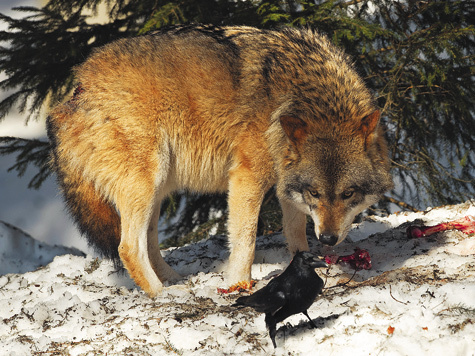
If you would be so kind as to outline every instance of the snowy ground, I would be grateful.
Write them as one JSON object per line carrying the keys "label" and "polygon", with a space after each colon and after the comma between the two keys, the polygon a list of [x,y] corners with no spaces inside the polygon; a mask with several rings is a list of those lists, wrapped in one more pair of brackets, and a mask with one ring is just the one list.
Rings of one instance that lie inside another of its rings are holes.
{"label": "snowy ground", "polygon": [[[5,274],[0,277],[0,355],[228,355],[238,354],[261,355],[443,355],[475,355],[475,236],[451,231],[420,239],[408,239],[405,234],[407,223],[419,219],[429,224],[451,220],[467,215],[475,215],[475,200],[464,204],[433,209],[424,213],[397,214],[364,222],[350,233],[350,240],[332,249],[320,247],[318,243],[312,244],[312,250],[321,255],[335,253],[340,255],[350,253],[357,247],[368,249],[374,266],[371,270],[358,272],[350,283],[334,288],[330,288],[346,281],[354,274],[349,266],[339,265],[319,271],[326,282],[324,293],[308,311],[319,327],[312,330],[303,315],[295,315],[278,325],[277,342],[278,348],[274,350],[265,328],[264,317],[248,309],[234,309],[231,305],[237,294],[219,295],[216,288],[225,287],[221,272],[228,255],[225,238],[217,236],[199,243],[165,251],[167,261],[186,277],[181,285],[171,286],[155,299],[151,299],[134,287],[128,278],[116,273],[109,262],[82,255],[79,251],[45,245],[4,223],[0,223],[0,264]],[[271,276],[285,268],[290,260],[282,235],[258,237],[253,276],[259,280],[256,288],[261,288]],[[50,263],[36,270],[37,265]]]}

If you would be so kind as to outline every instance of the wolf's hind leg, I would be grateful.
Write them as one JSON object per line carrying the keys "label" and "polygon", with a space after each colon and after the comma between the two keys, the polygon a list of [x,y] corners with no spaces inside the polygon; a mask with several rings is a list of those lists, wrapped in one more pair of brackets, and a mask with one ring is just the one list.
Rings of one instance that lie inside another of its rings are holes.
{"label": "wolf's hind leg", "polygon": [[[124,265],[135,282],[138,285],[148,294],[153,297],[157,295],[163,288],[163,282],[168,281],[175,281],[181,279],[181,276],[177,273],[166,263],[161,254],[158,241],[158,235],[157,231],[161,199],[155,194],[149,194],[145,188],[141,190],[145,193],[140,195],[135,191],[137,195],[132,199],[125,199],[126,206],[124,208],[118,207],[121,214],[121,225],[122,223],[121,242],[119,248],[119,253]],[[151,191],[155,190],[151,187]]]}
{"label": "wolf's hind leg", "polygon": [[176,272],[166,263],[161,254],[158,239],[158,222],[160,214],[160,206],[161,201],[158,199],[155,204],[151,217],[150,221],[147,235],[148,245],[148,250],[149,258],[152,264],[153,268],[159,279],[163,282],[167,281],[172,282],[179,280],[182,277]]}
{"label": "wolf's hind leg", "polygon": [[[151,208],[150,204],[145,204],[134,209],[126,209],[119,207],[121,215],[121,241],[119,247],[119,255],[125,267],[137,285],[148,294],[151,296],[155,296],[162,290],[163,286],[156,273],[149,258],[148,239],[148,232],[149,220],[151,213]],[[138,205],[137,201],[134,205]]]}
{"label": "wolf's hind leg", "polygon": [[287,240],[288,246],[289,251],[294,254],[298,251],[308,251],[309,249],[308,243],[306,235],[306,214],[301,211],[291,203],[285,200],[286,199],[281,199],[280,202],[282,210],[283,216],[283,233]]}

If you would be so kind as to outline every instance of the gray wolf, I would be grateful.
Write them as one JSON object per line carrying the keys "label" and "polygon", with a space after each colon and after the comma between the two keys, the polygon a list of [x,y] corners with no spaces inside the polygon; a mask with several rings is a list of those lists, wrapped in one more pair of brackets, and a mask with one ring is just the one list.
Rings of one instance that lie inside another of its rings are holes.
{"label": "gray wolf", "polygon": [[191,25],[175,27],[138,37],[122,39],[99,48],[81,65],[74,70],[79,87],[70,100],[55,107],[47,118],[47,129],[52,149],[51,163],[71,215],[88,241],[106,256],[121,261],[138,286],[153,297],[161,291],[165,280],[175,281],[181,277],[162,259],[157,238],[157,224],[162,200],[173,191],[208,192],[227,192],[229,209],[228,226],[230,253],[227,270],[228,284],[250,280],[255,250],[255,236],[260,207],[265,193],[274,185],[283,211],[283,230],[291,253],[309,250],[305,232],[306,214],[313,219],[317,236],[323,244],[335,245],[345,238],[355,216],[373,203],[392,186],[386,144],[373,97],[345,54],[331,44],[327,38],[307,29],[260,30],[252,27],[222,27]]}

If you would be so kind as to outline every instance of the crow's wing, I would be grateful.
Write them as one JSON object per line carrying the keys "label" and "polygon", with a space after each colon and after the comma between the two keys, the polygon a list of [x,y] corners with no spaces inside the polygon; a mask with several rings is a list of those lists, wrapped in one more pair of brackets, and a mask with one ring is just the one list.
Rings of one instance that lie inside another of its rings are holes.
{"label": "crow's wing", "polygon": [[240,297],[236,301],[236,305],[243,305],[248,306],[253,308],[257,311],[263,313],[269,313],[273,315],[279,310],[286,304],[286,297],[284,291],[277,291],[275,292],[265,288],[260,290],[249,296]]}

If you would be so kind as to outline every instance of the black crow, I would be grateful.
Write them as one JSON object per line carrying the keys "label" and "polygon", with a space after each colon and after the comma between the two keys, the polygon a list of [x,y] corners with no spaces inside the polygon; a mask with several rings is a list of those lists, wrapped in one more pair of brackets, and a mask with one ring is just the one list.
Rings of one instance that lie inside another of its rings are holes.
{"label": "black crow", "polygon": [[290,316],[302,312],[309,320],[313,327],[317,327],[313,321],[308,315],[307,310],[312,304],[317,296],[322,290],[324,284],[322,279],[315,273],[315,268],[320,267],[327,267],[326,263],[319,259],[309,252],[298,252],[284,272],[270,281],[265,287],[248,296],[243,296],[237,299],[234,306],[248,306],[253,308],[259,312],[265,313],[265,320],[274,348],[276,348],[275,336],[276,334],[276,324]]}

